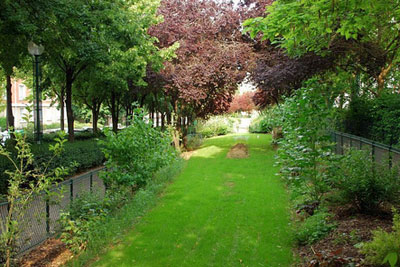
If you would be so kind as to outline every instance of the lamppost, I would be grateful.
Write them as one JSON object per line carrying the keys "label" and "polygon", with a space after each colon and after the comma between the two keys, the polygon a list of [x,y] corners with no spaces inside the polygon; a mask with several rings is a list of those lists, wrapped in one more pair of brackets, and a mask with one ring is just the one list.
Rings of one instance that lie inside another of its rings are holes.
{"label": "lamppost", "polygon": [[37,45],[33,42],[29,42],[28,45],[28,50],[31,55],[34,56],[34,68],[36,91],[35,89],[36,97],[36,103],[34,119],[36,132],[35,135],[35,140],[36,140],[38,144],[40,144],[42,135],[42,126],[41,128],[42,120],[42,105],[41,101],[40,80],[40,71],[39,66],[40,60],[40,56],[44,51],[44,47],[41,45]]}

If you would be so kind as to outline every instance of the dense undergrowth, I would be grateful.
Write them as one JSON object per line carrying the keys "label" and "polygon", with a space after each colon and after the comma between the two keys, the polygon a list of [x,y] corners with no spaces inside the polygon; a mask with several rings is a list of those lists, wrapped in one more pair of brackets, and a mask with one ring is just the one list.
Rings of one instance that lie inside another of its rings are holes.
{"label": "dense undergrowth", "polygon": [[[143,215],[156,204],[159,195],[167,184],[180,172],[183,166],[182,160],[176,160],[168,166],[158,171],[152,178],[147,181],[147,185],[137,191],[131,196],[115,192],[111,192],[101,201],[96,197],[85,196],[76,204],[74,203],[70,208],[70,213],[64,215],[63,220],[66,226],[63,232],[62,237],[72,250],[80,254],[74,258],[66,265],[71,266],[85,266],[92,261],[111,246],[118,243],[123,238],[127,231],[131,230],[133,225],[140,220]],[[86,211],[86,207],[91,207],[92,213],[88,215]],[[73,229],[70,225],[75,224],[80,224]]]}
{"label": "dense undergrowth", "polygon": [[[297,229],[295,238],[299,245],[311,245],[326,236],[335,228],[334,215],[335,206],[349,207],[352,214],[363,214],[378,215],[384,212],[383,207],[400,204],[400,183],[398,177],[398,166],[394,166],[389,170],[387,162],[379,163],[375,161],[371,151],[366,150],[360,151],[348,148],[344,148],[344,156],[333,153],[334,144],[329,133],[343,122],[344,114],[348,114],[349,110],[345,110],[335,107],[336,95],[328,91],[326,86],[317,79],[311,79],[290,97],[286,98],[283,103],[269,111],[263,112],[261,118],[253,124],[258,126],[269,125],[263,128],[269,130],[278,127],[282,127],[283,137],[278,140],[279,147],[277,160],[280,167],[280,173],[290,189],[293,203],[298,215],[294,218]],[[382,243],[383,233],[375,235],[373,243],[360,243],[358,247],[366,246],[360,251],[366,254],[366,261],[377,263],[384,260],[385,253],[371,253],[373,244]],[[394,247],[395,245],[387,243],[384,247]],[[382,248],[382,252],[390,249]]]}
{"label": "dense undergrowth", "polygon": [[107,170],[100,174],[107,188],[105,197],[91,193],[81,196],[72,202],[68,209],[61,214],[62,233],[61,238],[75,254],[81,255],[74,263],[84,265],[86,261],[116,240],[154,203],[157,196],[168,181],[179,172],[182,165],[175,150],[171,145],[172,140],[169,134],[153,127],[150,123],[145,122],[142,111],[137,111],[132,120],[132,125],[117,133],[109,131],[105,132],[106,139],[100,141],[100,145],[106,159],[105,163]]}
{"label": "dense undergrowth", "polygon": [[[94,135],[90,133],[78,133],[76,141],[72,143],[68,142],[64,144],[64,149],[60,156],[52,161],[50,166],[47,168],[54,169],[61,166],[70,166],[68,176],[84,171],[88,169],[102,165],[105,160],[104,154],[102,152],[97,140],[104,138],[102,135]],[[43,164],[49,161],[52,156],[52,152],[48,148],[54,143],[53,139],[57,137],[57,134],[46,134],[43,138],[43,142],[40,144],[36,144],[31,136],[27,136],[27,140],[31,145],[31,149],[34,156],[34,161],[32,164],[32,168],[44,166]],[[7,170],[12,170],[13,168],[12,164],[4,157],[0,155],[0,194],[7,194],[8,182],[8,175],[4,172]],[[17,152],[11,140],[6,145],[6,149],[11,153],[13,158],[16,158]]]}

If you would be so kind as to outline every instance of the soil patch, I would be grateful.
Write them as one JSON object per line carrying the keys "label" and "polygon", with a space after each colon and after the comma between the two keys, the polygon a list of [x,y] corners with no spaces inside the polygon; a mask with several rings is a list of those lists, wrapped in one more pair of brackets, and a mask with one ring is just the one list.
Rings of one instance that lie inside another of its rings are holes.
{"label": "soil patch", "polygon": [[[312,265],[313,262],[320,261],[321,255],[332,259],[330,255],[334,255],[344,260],[348,263],[352,263],[356,266],[369,266],[363,263],[364,257],[355,246],[357,243],[369,241],[372,239],[372,235],[371,231],[380,228],[390,232],[392,221],[386,216],[381,217],[361,214],[355,214],[351,216],[341,216],[337,214],[334,219],[337,224],[337,228],[332,231],[327,237],[314,244],[311,246],[305,246],[298,248],[298,253],[302,261],[301,266],[319,266],[317,265]],[[348,266],[346,265],[334,265],[337,266]]]}
{"label": "soil patch", "polygon": [[65,244],[58,239],[51,238],[53,239],[49,239],[42,244],[30,251],[23,255],[22,255],[18,266],[27,267],[56,267],[64,265],[68,260],[72,258],[73,254],[69,251]]}
{"label": "soil patch", "polygon": [[247,158],[249,155],[248,151],[248,147],[245,144],[239,143],[235,145],[234,145],[230,150],[227,155],[227,158]]}

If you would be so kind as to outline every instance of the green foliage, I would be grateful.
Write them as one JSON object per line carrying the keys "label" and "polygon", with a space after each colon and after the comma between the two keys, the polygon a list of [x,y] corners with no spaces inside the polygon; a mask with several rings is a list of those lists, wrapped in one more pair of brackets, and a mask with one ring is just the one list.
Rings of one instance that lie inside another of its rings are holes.
{"label": "green foliage", "polygon": [[392,266],[396,266],[397,260],[395,260],[400,253],[400,216],[397,211],[394,214],[392,232],[387,232],[381,229],[375,230],[373,232],[373,238],[371,242],[363,243],[361,251],[365,256],[366,263],[370,264],[374,266],[380,266],[388,263]]}
{"label": "green foliage", "polygon": [[[385,47],[392,48],[395,43],[391,43],[394,38],[398,33],[398,28],[392,25],[392,21],[399,18],[399,8],[396,2],[390,1],[362,0],[336,1],[320,1],[306,0],[302,1],[290,0],[278,0],[268,7],[266,12],[268,16],[247,20],[244,25],[254,38],[260,31],[263,35],[263,39],[267,39],[285,49],[292,55],[301,55],[311,51],[318,53],[322,53],[327,48],[337,39],[356,40],[367,43],[371,42]],[[378,28],[380,35],[374,34]]]}
{"label": "green foliage", "polygon": [[190,151],[194,150],[200,147],[203,143],[204,139],[202,135],[200,134],[189,134],[185,136],[186,140],[186,143],[185,148]]}
{"label": "green foliage", "polygon": [[334,157],[331,151],[331,140],[329,135],[335,116],[332,106],[332,100],[323,94],[327,91],[317,80],[310,80],[304,88],[298,90],[293,97],[285,99],[285,103],[281,104],[276,112],[275,124],[282,126],[283,134],[284,138],[280,142],[278,162],[281,167],[281,173],[285,179],[292,187],[295,194],[299,195],[306,196],[312,200],[320,200],[325,192],[329,190],[328,178],[326,170]]}
{"label": "green foliage", "polygon": [[9,186],[7,191],[8,213],[6,217],[0,221],[0,228],[1,232],[0,237],[0,263],[5,263],[6,266],[10,266],[12,260],[16,255],[17,249],[20,244],[19,235],[26,225],[27,222],[23,220],[26,209],[33,200],[33,197],[41,194],[45,197],[51,194],[49,190],[53,183],[59,181],[61,176],[67,174],[67,169],[60,166],[54,169],[49,169],[48,167],[54,159],[60,156],[63,150],[64,143],[66,142],[64,133],[60,132],[54,144],[50,145],[48,149],[52,153],[52,157],[48,159],[43,168],[32,168],[34,157],[30,145],[26,140],[26,136],[19,133],[15,133],[15,143],[16,155],[15,159],[8,150],[0,146],[0,155],[10,161],[13,167],[11,170],[4,171],[8,177]]}
{"label": "green foliage", "polygon": [[163,167],[167,166],[173,161],[176,156],[176,152],[171,145],[171,139],[169,135],[157,129],[153,128],[151,124],[145,122],[143,117],[144,113],[141,111],[137,111],[133,118],[131,125],[117,134],[108,130],[105,133],[106,139],[100,142],[107,161],[106,165],[109,171],[103,177],[106,184],[110,186],[130,186],[132,189],[144,186],[148,180],[154,175],[154,173]]}
{"label": "green foliage", "polygon": [[[50,170],[54,170],[61,166],[70,166],[69,175],[70,175],[95,167],[102,165],[105,159],[104,155],[97,140],[91,139],[78,141],[72,143],[65,143],[64,148],[59,157],[52,159],[52,153],[49,149],[55,143],[50,143],[34,144],[30,145],[31,150],[34,155],[34,159],[31,167],[42,169],[46,166]],[[13,168],[12,164],[4,156],[0,155],[0,194],[6,194],[7,190],[9,177],[6,175],[6,171]],[[12,142],[8,142],[6,149],[10,152],[12,158],[16,159],[17,152],[14,148]],[[48,135],[50,136],[54,137],[57,135]],[[51,158],[51,162],[49,162]]]}
{"label": "green foliage", "polygon": [[296,230],[295,237],[296,242],[300,245],[312,244],[328,235],[331,230],[335,228],[335,224],[329,223],[330,213],[323,211],[318,211],[311,216],[305,219]]}
{"label": "green foliage", "polygon": [[342,203],[351,204],[355,206],[360,212],[373,212],[377,210],[382,202],[388,202],[394,204],[399,202],[400,184],[398,177],[399,170],[397,165],[390,170],[387,168],[388,164],[383,165],[374,162],[369,151],[349,150],[345,154],[331,169],[331,180],[333,185],[337,192]]}
{"label": "green foliage", "polygon": [[5,131],[7,127],[7,121],[6,117],[1,117],[0,120],[0,131]]}
{"label": "green foliage", "polygon": [[[151,208],[156,202],[159,193],[164,189],[165,185],[175,177],[180,172],[183,165],[181,160],[176,160],[169,165],[159,170],[148,182],[145,188],[139,189],[133,196],[124,191],[109,193],[104,200],[95,195],[84,196],[80,202],[72,205],[70,211],[65,213],[62,217],[62,221],[64,226],[62,237],[65,242],[72,248],[74,252],[79,252],[80,256],[74,259],[71,265],[76,266],[84,266],[112,243],[116,242],[124,237],[127,230],[131,229],[133,224],[141,218],[145,212]],[[90,206],[94,210],[89,217],[85,215],[86,211],[90,210]]]}
{"label": "green foliage", "polygon": [[129,199],[130,194],[122,190],[118,191],[108,191],[104,197],[96,193],[86,193],[73,200],[65,212],[60,213],[60,220],[62,232],[60,239],[76,254],[85,248],[87,243],[89,240],[90,233],[97,227],[104,222],[107,216],[125,204]]}
{"label": "green foliage", "polygon": [[373,109],[371,101],[365,97],[358,97],[353,99],[350,103],[348,110],[345,111],[343,121],[344,128],[344,132],[348,133],[367,138],[372,138],[370,137],[373,122],[372,113]]}
{"label": "green foliage", "polygon": [[275,115],[276,106],[275,106],[271,108],[268,108],[261,113],[257,118],[252,121],[249,127],[249,131],[252,133],[270,133],[275,125],[274,117]]}
{"label": "green foliage", "polygon": [[222,116],[215,116],[205,121],[199,121],[196,132],[201,133],[203,137],[207,138],[215,136],[225,135],[229,133],[232,133],[233,131],[234,124],[236,120],[229,116],[225,116],[221,115]]}
{"label": "green foliage", "polygon": [[396,93],[386,93],[377,98],[373,98],[364,96],[353,98],[348,109],[345,113],[344,120],[345,131],[349,133],[389,145],[397,145],[400,140],[400,128],[395,126],[400,124],[400,95]]}

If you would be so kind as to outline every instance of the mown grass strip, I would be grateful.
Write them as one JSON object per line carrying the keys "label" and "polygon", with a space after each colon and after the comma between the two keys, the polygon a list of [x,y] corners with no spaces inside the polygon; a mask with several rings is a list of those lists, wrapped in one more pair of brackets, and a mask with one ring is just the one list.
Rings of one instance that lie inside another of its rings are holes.
{"label": "mown grass strip", "polygon": [[[248,135],[238,136],[233,135],[209,139],[202,148],[195,152],[178,178],[164,191],[163,196],[158,205],[144,216],[137,225],[131,225],[132,229],[121,242],[99,258],[93,266],[289,266],[292,262],[292,233],[290,225],[289,204],[288,196],[281,181],[275,174],[278,170],[273,166],[275,153],[270,145],[271,137],[266,135]],[[245,143],[249,148],[250,157],[241,159],[230,159],[225,157],[230,148],[237,143]]]}

